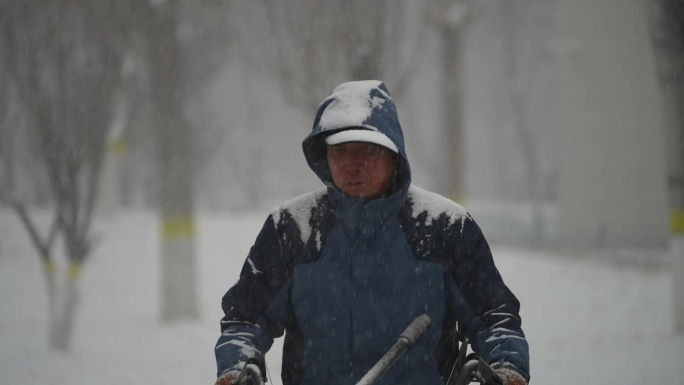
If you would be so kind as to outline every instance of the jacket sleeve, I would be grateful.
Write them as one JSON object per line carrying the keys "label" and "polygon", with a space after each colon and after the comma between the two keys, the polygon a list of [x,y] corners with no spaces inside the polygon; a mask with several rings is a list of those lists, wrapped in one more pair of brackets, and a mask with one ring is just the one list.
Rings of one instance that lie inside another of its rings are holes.
{"label": "jacket sleeve", "polygon": [[456,253],[450,273],[454,279],[457,289],[452,295],[457,298],[461,295],[472,312],[464,324],[465,332],[472,344],[473,350],[494,368],[507,368],[517,371],[529,382],[529,347],[521,326],[521,319],[519,315],[520,304],[518,300],[505,284],[494,263],[490,249],[479,227],[471,217],[467,216],[456,228],[457,234],[452,233],[452,239],[462,240],[454,248]]}
{"label": "jacket sleeve", "polygon": [[225,314],[221,321],[221,335],[216,344],[215,351],[217,366],[217,377],[232,371],[239,371],[248,363],[256,363],[261,369],[262,373],[266,373],[264,359],[264,355],[271,347],[273,339],[282,335],[287,315],[287,300],[290,283],[288,279],[287,267],[282,257],[282,249],[272,216],[269,216],[250,251],[241,271],[239,281],[223,296],[222,307]]}

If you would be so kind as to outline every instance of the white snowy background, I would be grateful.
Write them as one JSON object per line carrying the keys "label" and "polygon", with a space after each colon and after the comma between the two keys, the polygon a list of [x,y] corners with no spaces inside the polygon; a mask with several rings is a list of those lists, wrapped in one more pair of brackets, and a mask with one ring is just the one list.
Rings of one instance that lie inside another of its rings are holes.
{"label": "white snowy background", "polygon": [[[320,185],[301,155],[301,140],[309,131],[314,112],[291,108],[280,94],[275,80],[254,71],[233,55],[192,99],[188,115],[216,147],[204,162],[195,182],[198,209],[196,251],[201,316],[197,322],[161,323],[160,318],[160,245],[158,213],[151,211],[143,186],[151,180],[150,148],[137,145],[135,130],[126,162],[130,206],[115,216],[98,217],[93,228],[100,240],[86,264],[79,285],[81,295],[70,353],[58,353],[48,347],[48,299],[39,259],[17,217],[6,207],[0,207],[0,385],[58,384],[137,385],[213,384],[215,377],[213,347],[219,335],[220,298],[233,283],[271,205],[275,205]],[[493,244],[494,259],[505,280],[522,303],[521,316],[530,345],[532,384],[684,385],[684,335],[673,332],[673,261],[684,258],[684,238],[673,238],[669,249],[650,251],[632,249],[582,253],[544,249],[514,248],[503,244],[522,244],[533,237],[553,239],[556,233],[554,211],[557,142],[553,118],[554,41],[554,1],[530,0],[515,3],[519,8],[517,34],[506,33],[504,8],[485,0],[483,14],[464,37],[463,63],[466,112],[466,205]],[[429,32],[425,57],[413,74],[409,93],[396,96],[415,183],[434,191],[447,170],[439,153],[441,119],[439,46],[436,31]],[[526,175],[526,148],[517,129],[506,88],[510,81],[503,54],[509,43],[517,48],[518,84],[524,92],[524,113],[535,153],[536,174]],[[272,384],[279,384],[281,340],[277,340],[267,358]],[[33,185],[18,182],[18,195],[31,197],[37,194]],[[49,213],[30,210],[44,228],[48,224]],[[543,228],[534,227],[533,210],[542,210]],[[536,188],[543,199],[531,199]]]}
{"label": "white snowy background", "polygon": [[[199,218],[197,248],[202,318],[196,322],[160,324],[158,314],[158,219],[151,213],[130,213],[96,223],[96,232],[106,235],[85,269],[80,285],[82,296],[78,312],[72,350],[66,354],[54,352],[47,347],[47,298],[38,258],[14,216],[8,210],[0,212],[0,384],[140,385],[161,384],[213,384],[215,368],[212,348],[219,334],[220,300],[226,289],[236,281],[242,263],[266,215],[266,211],[227,215],[203,215]],[[684,384],[684,336],[673,332],[671,276],[668,265],[638,265],[633,263],[597,262],[596,258],[520,249],[494,247],[495,260],[505,280],[522,302],[523,326],[530,343],[533,384]],[[268,356],[268,366],[274,384],[279,384],[281,340],[277,340]],[[673,248],[682,247],[683,239],[673,241]]]}

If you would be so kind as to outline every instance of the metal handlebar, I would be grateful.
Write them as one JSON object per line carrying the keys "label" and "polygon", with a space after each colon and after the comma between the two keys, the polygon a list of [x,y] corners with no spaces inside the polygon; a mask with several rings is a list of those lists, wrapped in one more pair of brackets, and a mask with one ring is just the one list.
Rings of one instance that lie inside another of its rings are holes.
{"label": "metal handlebar", "polygon": [[372,385],[385,373],[389,370],[392,365],[410,348],[415,344],[420,337],[424,334],[431,323],[430,317],[424,314],[415,319],[405,330],[400,336],[396,342],[391,348],[355,385]]}
{"label": "metal handlebar", "polygon": [[[404,331],[393,346],[355,385],[372,385],[384,374],[388,371],[397,360],[420,339],[427,330],[431,323],[430,317],[424,314],[415,319]],[[468,340],[466,339],[462,344],[450,378],[447,383],[457,385],[466,385],[474,381],[484,385],[503,385],[503,381],[485,361],[474,353],[466,355]],[[236,381],[237,385],[265,385],[264,378],[258,363],[247,361]]]}
{"label": "metal handlebar", "polygon": [[261,370],[258,366],[252,363],[247,363],[242,370],[236,381],[237,385],[264,385],[264,382]]}
{"label": "metal handlebar", "polygon": [[483,385],[503,385],[503,381],[497,373],[481,358],[472,352],[467,358],[462,366],[458,370],[455,385],[466,385],[472,382],[478,382]]}

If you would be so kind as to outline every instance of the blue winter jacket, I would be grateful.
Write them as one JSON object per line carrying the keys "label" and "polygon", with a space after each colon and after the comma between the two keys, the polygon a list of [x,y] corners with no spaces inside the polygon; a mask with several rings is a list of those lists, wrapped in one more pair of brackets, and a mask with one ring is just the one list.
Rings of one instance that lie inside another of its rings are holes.
{"label": "blue winter jacket", "polygon": [[[302,143],[307,162],[327,187],[296,198],[275,209],[268,217],[247,257],[238,282],[224,296],[222,305],[225,315],[221,322],[222,334],[215,349],[219,375],[241,369],[248,360],[264,367],[264,356],[275,338],[285,335],[281,377],[285,385],[354,384],[378,361],[412,320],[422,314],[428,314],[433,321],[429,331],[380,379],[379,384],[442,384],[449,374],[460,338],[469,337],[475,351],[494,367],[507,367],[520,373],[529,380],[528,346],[521,328],[518,300],[505,285],[494,264],[488,244],[473,218],[458,204],[411,184],[411,174],[395,106],[384,84],[378,81],[349,82],[340,86],[319,106],[312,131]],[[380,199],[363,199],[346,196],[333,185],[325,156],[327,135],[352,127],[379,131],[391,139],[399,151],[399,166],[392,178],[390,194]]]}

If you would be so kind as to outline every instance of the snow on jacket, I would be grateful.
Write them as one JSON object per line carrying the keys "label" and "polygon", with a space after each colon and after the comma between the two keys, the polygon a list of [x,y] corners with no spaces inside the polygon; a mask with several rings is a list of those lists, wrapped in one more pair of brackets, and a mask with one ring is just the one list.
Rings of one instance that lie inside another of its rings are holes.
{"label": "snow on jacket", "polygon": [[[467,336],[476,352],[494,367],[507,367],[520,373],[529,380],[528,346],[521,328],[518,300],[505,285],[494,264],[488,244],[473,218],[458,204],[413,185],[396,108],[384,84],[376,80],[341,84],[318,108],[312,131],[302,144],[308,164],[326,186],[285,203],[270,214],[249,253],[237,283],[224,296],[222,305],[225,315],[221,322],[222,334],[215,347],[218,375],[242,368],[246,362],[254,362],[264,367],[264,356],[275,338],[285,334],[281,377],[285,385],[334,384],[353,385],[380,359],[410,322],[421,314],[429,315],[433,323],[426,334],[380,379],[379,384],[441,384],[450,372],[458,345],[457,340]],[[364,199],[346,196],[333,185],[326,159],[324,137],[351,127],[383,132],[396,146],[401,160],[392,180],[390,194],[382,198]]]}

